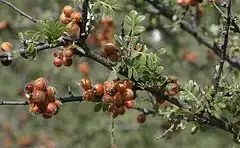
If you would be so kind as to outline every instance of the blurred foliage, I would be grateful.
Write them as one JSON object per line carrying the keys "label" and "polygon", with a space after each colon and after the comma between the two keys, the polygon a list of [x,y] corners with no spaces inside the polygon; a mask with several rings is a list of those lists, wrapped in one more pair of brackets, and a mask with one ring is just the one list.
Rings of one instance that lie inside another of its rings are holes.
{"label": "blurred foliage", "polygon": [[[33,116],[28,113],[28,108],[23,106],[0,106],[0,123],[2,126],[0,133],[0,142],[3,147],[10,143],[14,147],[19,147],[20,143],[26,142],[30,138],[34,145],[28,147],[35,147],[42,145],[49,148],[55,144],[57,148],[64,148],[68,147],[79,148],[91,148],[95,147],[104,148],[109,147],[110,143],[110,131],[111,121],[108,115],[102,112],[95,113],[93,110],[94,104],[85,102],[83,103],[72,103],[64,104],[64,106],[58,114],[49,120],[45,120],[40,117]],[[214,65],[218,61],[215,59],[207,59],[208,53],[208,49],[202,45],[199,45],[193,37],[177,28],[164,18],[151,14],[145,15],[150,8],[144,3],[144,0],[135,0],[135,7],[132,1],[126,1],[123,8],[120,1],[110,1],[116,3],[110,3],[106,0],[96,0],[95,5],[103,5],[103,9],[95,11],[101,11],[103,16],[109,14],[113,15],[113,10],[121,10],[114,14],[118,18],[113,20],[115,21],[118,34],[121,30],[121,21],[125,19],[127,26],[134,26],[139,22],[143,21],[146,29],[141,40],[148,45],[150,51],[158,50],[163,47],[166,49],[166,54],[161,56],[161,63],[165,68],[165,74],[177,76],[181,82],[187,88],[191,87],[192,92],[182,91],[184,96],[191,96],[200,92],[198,88],[193,81],[187,82],[192,79],[201,86],[211,83],[214,72]],[[190,130],[176,131],[166,136],[166,138],[159,140],[153,140],[162,134],[166,128],[166,121],[159,117],[154,117],[148,116],[145,124],[137,124],[136,118],[139,112],[135,111],[128,111],[125,115],[116,119],[115,136],[116,143],[119,148],[143,148],[147,147],[190,148],[195,147],[200,148],[204,148],[208,146],[214,148],[231,148],[238,147],[232,141],[231,136],[227,133],[214,129],[201,130],[196,134],[191,137],[190,132],[192,127],[187,124],[186,128]],[[14,61],[10,67],[4,67],[0,64],[0,81],[4,85],[0,87],[0,98],[6,100],[11,100],[22,99],[18,93],[24,87],[25,83],[35,79],[40,76],[44,76],[48,78],[52,86],[56,87],[58,96],[63,96],[67,94],[68,86],[70,86],[74,94],[80,94],[81,90],[76,84],[82,76],[77,69],[79,63],[86,61],[90,64],[90,76],[93,83],[104,82],[104,77],[108,71],[105,67],[93,61],[87,59],[76,57],[74,60],[74,66],[67,68],[55,69],[52,63],[53,59],[52,52],[49,50],[40,53],[36,60],[30,61],[20,58]],[[33,0],[18,1],[16,0],[9,0],[27,13],[40,20],[45,20],[51,18],[54,20],[58,19],[61,9],[66,5],[72,5],[74,1],[66,0]],[[28,20],[24,18],[5,5],[0,4],[0,21],[7,20],[17,32],[26,29],[35,29],[32,23]],[[199,21],[200,24],[204,24],[202,30],[207,29],[214,38],[218,23],[218,14],[213,7],[205,7],[204,15]],[[14,49],[19,49],[21,46],[16,32],[12,32],[8,30],[0,31],[0,41],[11,41],[14,45]],[[196,55],[193,63],[185,61],[181,58],[185,51],[195,52]],[[134,31],[127,30],[128,33],[137,34],[143,31],[142,26],[137,26]],[[142,65],[147,63],[148,55],[143,55],[139,57]],[[239,13],[240,1],[235,1],[234,8],[234,12]],[[144,107],[149,107],[144,101],[137,102]],[[139,14],[138,18],[135,11],[130,11],[137,7]],[[228,89],[234,93],[238,92],[229,86]],[[235,108],[229,111],[235,112],[239,112],[239,109]],[[236,88],[239,82],[233,84],[232,87]],[[173,9],[179,10],[179,15],[182,10],[177,7]],[[166,27],[172,28],[172,31],[167,30]],[[142,96],[149,97],[144,92]],[[123,17],[129,13],[129,17]],[[134,76],[134,72],[128,75]],[[171,1],[172,5],[176,1]],[[160,66],[159,73],[162,72]],[[146,17],[144,21],[143,14]],[[131,38],[132,41],[134,34]]]}

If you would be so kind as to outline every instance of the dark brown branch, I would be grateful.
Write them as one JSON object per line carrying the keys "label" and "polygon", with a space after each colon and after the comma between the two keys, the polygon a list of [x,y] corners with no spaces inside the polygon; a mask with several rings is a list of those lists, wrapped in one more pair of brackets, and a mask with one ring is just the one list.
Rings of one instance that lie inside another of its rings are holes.
{"label": "dark brown branch", "polygon": [[11,3],[6,0],[0,0],[0,2],[1,2],[12,8],[16,11],[21,15],[25,17],[31,21],[35,23],[38,22],[36,20],[29,15],[24,12]]}
{"label": "dark brown branch", "polygon": [[227,10],[227,23],[225,31],[226,31],[224,37],[224,42],[222,46],[221,47],[221,59],[219,69],[217,70],[217,74],[215,80],[216,81],[214,85],[214,93],[213,98],[218,91],[219,82],[221,77],[221,75],[223,71],[224,62],[224,58],[226,55],[227,46],[228,46],[229,31],[231,23],[231,10],[232,0],[229,0],[229,2]]}
{"label": "dark brown branch", "polygon": [[87,17],[88,15],[89,4],[89,0],[84,0],[82,8],[83,9],[82,12],[82,16],[83,20],[81,29],[83,29],[81,31],[82,33],[86,33],[86,25],[88,21]]}
{"label": "dark brown branch", "polygon": [[[66,97],[58,97],[58,98],[62,103],[75,102],[81,102],[83,101],[83,97],[81,96],[68,96]],[[29,105],[29,102],[27,101],[0,101],[0,105]]]}

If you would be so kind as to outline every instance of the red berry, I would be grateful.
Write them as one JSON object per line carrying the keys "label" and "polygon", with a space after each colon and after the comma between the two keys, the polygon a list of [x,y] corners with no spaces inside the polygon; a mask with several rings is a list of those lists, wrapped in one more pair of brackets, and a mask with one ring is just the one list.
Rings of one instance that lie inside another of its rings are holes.
{"label": "red berry", "polygon": [[84,99],[87,101],[92,101],[94,98],[93,91],[92,90],[88,90],[84,92],[83,95]]}
{"label": "red berry", "polygon": [[130,89],[126,89],[124,93],[124,97],[126,101],[131,100],[133,100],[135,96],[133,91]]}
{"label": "red berry", "polygon": [[79,21],[80,23],[81,17],[81,13],[79,12],[73,12],[70,17],[73,21],[78,23]]}
{"label": "red berry", "polygon": [[102,84],[96,84],[96,86],[95,84],[93,88],[94,92],[94,95],[97,96],[103,96],[104,92],[104,88]]}
{"label": "red berry", "polygon": [[84,78],[80,80],[81,87],[85,90],[89,90],[91,87],[91,83],[90,79],[86,78]]}
{"label": "red berry", "polygon": [[138,115],[137,120],[139,123],[144,123],[146,119],[146,117],[144,113],[142,113]]}
{"label": "red berry", "polygon": [[73,63],[73,62],[72,58],[67,57],[63,57],[63,58],[62,62],[64,66],[68,67],[72,65]]}
{"label": "red berry", "polygon": [[122,94],[118,93],[114,96],[114,102],[117,107],[120,107],[124,105],[124,102]]}
{"label": "red berry", "polygon": [[34,87],[33,83],[28,83],[25,87],[26,92],[28,93],[32,93],[34,91]]}
{"label": "red berry", "polygon": [[59,109],[61,108],[62,102],[59,100],[55,100],[55,104],[58,110]]}
{"label": "red berry", "polygon": [[63,13],[68,17],[70,17],[73,12],[73,8],[70,6],[65,6],[63,9]]}
{"label": "red berry", "polygon": [[46,112],[47,111],[49,113],[54,113],[55,112],[57,108],[55,104],[53,103],[48,103],[47,108]]}
{"label": "red berry", "polygon": [[136,103],[136,101],[134,100],[128,100],[130,101],[125,101],[124,104],[126,108],[130,109],[134,107]]}
{"label": "red berry", "polygon": [[112,103],[113,101],[113,97],[108,94],[105,94],[102,99],[103,102],[106,103]]}
{"label": "red berry", "polygon": [[45,78],[41,77],[37,79],[34,81],[34,89],[37,90],[42,91],[46,91],[46,89],[49,84],[48,80]]}
{"label": "red berry", "polygon": [[46,93],[42,91],[35,90],[35,92],[34,90],[30,98],[30,101],[38,104],[40,103],[44,103],[46,95]]}

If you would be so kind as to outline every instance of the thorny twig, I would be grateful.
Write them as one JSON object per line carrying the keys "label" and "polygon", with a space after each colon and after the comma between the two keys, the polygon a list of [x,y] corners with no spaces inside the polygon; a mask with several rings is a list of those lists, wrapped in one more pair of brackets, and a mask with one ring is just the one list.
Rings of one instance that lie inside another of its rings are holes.
{"label": "thorny twig", "polygon": [[229,0],[229,3],[227,9],[227,23],[225,31],[226,31],[224,37],[224,42],[222,46],[221,47],[221,59],[219,69],[217,70],[216,79],[215,77],[214,91],[213,98],[216,95],[218,90],[220,78],[221,78],[221,75],[223,71],[224,62],[224,58],[226,55],[227,46],[228,46],[229,31],[231,23],[231,7],[232,3],[231,5],[232,0]]}

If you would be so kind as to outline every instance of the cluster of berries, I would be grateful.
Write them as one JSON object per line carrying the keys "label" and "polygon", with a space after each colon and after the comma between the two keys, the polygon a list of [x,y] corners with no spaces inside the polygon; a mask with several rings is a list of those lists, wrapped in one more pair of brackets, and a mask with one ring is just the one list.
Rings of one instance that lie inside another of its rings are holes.
{"label": "cluster of berries", "polygon": [[47,119],[50,118],[57,113],[61,106],[61,101],[56,99],[55,94],[56,94],[56,90],[54,87],[50,86],[48,80],[45,78],[41,77],[32,82],[26,84],[25,88],[26,96],[29,100],[29,112],[35,114],[42,114],[43,117]]}
{"label": "cluster of berries", "polygon": [[95,84],[92,88],[91,82],[88,78],[85,78],[81,79],[80,84],[81,86],[84,90],[83,96],[86,101],[101,102],[108,104],[108,112],[112,113],[114,118],[115,118],[119,115],[123,115],[125,112],[125,107],[129,109],[133,107],[136,103],[135,98],[136,96],[132,89],[133,87],[133,82],[129,80],[120,81],[120,80],[109,81],[105,81],[104,84]]}
{"label": "cluster of berries", "polygon": [[63,65],[67,67],[71,66],[73,63],[73,58],[72,60],[73,55],[73,51],[74,49],[70,46],[67,47],[62,50],[56,50],[53,54],[54,58],[55,56],[53,63],[55,66],[56,67],[61,67]]}
{"label": "cluster of berries", "polygon": [[68,34],[72,37],[78,39],[79,39],[80,35],[80,29],[79,24],[81,21],[81,13],[77,11],[74,11],[72,7],[70,6],[65,6],[62,11],[62,13],[59,18],[59,20],[61,23],[66,25],[66,29]]}
{"label": "cluster of berries", "polygon": [[108,58],[113,61],[117,61],[118,60],[120,56],[118,54],[117,49],[114,43],[114,36],[115,26],[111,18],[109,17],[104,17],[96,27],[96,29],[94,33],[88,37],[88,41],[91,43],[96,45],[100,47],[100,51],[101,55]]}
{"label": "cluster of berries", "polygon": [[[7,42],[3,42],[0,47],[0,54],[2,52],[6,52],[11,53],[13,49],[13,45],[11,43]],[[1,62],[3,66],[9,66],[12,62],[12,58],[10,57],[4,57],[6,58],[1,58]]]}

